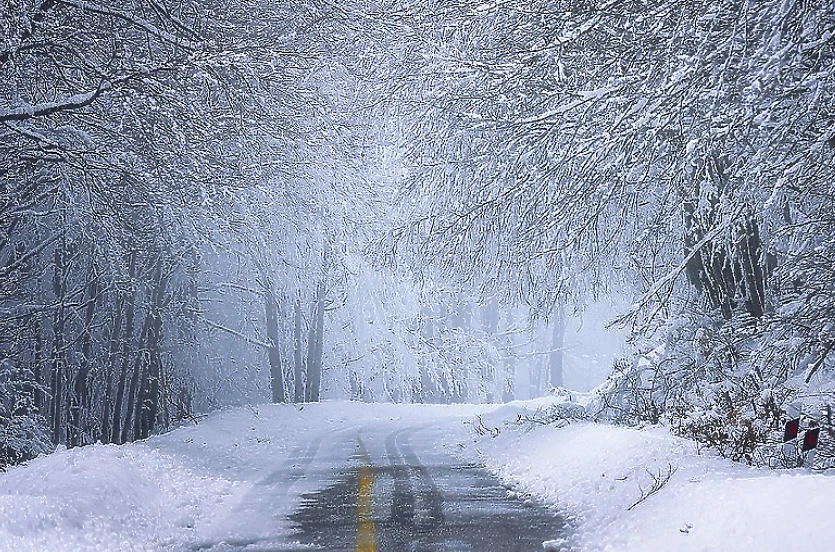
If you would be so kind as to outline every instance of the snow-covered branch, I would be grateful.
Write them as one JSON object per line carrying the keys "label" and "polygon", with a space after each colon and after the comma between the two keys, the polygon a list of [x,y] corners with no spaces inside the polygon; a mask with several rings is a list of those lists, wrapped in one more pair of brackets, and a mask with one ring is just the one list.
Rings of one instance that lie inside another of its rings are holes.
{"label": "snow-covered branch", "polygon": [[267,350],[271,350],[275,347],[272,344],[253,338],[231,328],[212,321],[207,318],[203,318],[203,321],[210,327],[224,332],[239,338],[248,343],[256,345]]}
{"label": "snow-covered branch", "polygon": [[95,3],[82,0],[57,0],[59,3],[92,13],[110,16],[123,20],[143,30],[162,41],[171,44],[191,50],[195,49],[197,44],[191,40],[174,35],[156,26],[148,20],[127,11],[114,9]]}
{"label": "snow-covered branch", "polygon": [[50,102],[45,102],[33,105],[23,105],[10,109],[0,110],[0,122],[19,121],[24,121],[30,119],[52,115],[58,112],[82,108],[90,105],[103,93],[112,88],[112,84],[108,82],[103,82],[97,89],[90,91],[76,94],[67,98]]}
{"label": "snow-covered branch", "polygon": [[171,70],[169,66],[161,66],[150,69],[146,69],[133,73],[116,77],[101,81],[100,85],[94,90],[78,93],[63,99],[31,105],[26,104],[9,109],[0,109],[0,122],[24,121],[36,118],[50,116],[60,112],[69,111],[86,107],[92,104],[102,95],[130,81],[147,77],[154,74]]}

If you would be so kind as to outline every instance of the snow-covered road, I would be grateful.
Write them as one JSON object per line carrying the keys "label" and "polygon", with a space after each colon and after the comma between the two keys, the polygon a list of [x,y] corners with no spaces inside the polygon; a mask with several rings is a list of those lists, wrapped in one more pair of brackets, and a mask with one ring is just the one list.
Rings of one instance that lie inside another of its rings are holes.
{"label": "snow-covered road", "polygon": [[[333,552],[422,551],[473,551],[494,550],[508,552],[542,551],[544,542],[560,535],[564,522],[551,510],[509,496],[506,488],[478,465],[466,462],[448,450],[460,439],[459,417],[431,419],[417,425],[410,419],[365,422],[358,426],[313,433],[308,440],[296,446],[286,459],[258,480],[223,518],[215,521],[224,529],[209,539],[181,547],[207,551],[252,550],[325,550]],[[287,503],[296,504],[295,510],[288,515]]]}
{"label": "snow-covered road", "polygon": [[305,495],[300,509],[291,516],[298,531],[292,538],[306,545],[314,545],[330,551],[470,551],[497,550],[512,552],[542,551],[542,542],[559,536],[564,524],[553,511],[508,497],[507,489],[478,465],[464,462],[446,450],[443,444],[456,442],[448,428],[440,422],[415,426],[406,421],[367,424],[355,431],[340,433],[327,448],[326,461],[306,473],[308,478],[315,478],[325,483],[319,491]]}

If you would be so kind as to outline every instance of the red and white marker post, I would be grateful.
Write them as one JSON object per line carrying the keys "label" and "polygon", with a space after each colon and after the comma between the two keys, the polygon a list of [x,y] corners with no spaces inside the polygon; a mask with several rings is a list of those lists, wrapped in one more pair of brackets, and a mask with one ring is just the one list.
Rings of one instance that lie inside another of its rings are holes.
{"label": "red and white marker post", "polygon": [[801,423],[801,418],[794,418],[786,422],[784,427],[783,446],[783,453],[786,458],[798,457],[798,452],[803,455],[803,466],[810,467],[814,464],[815,452],[818,445],[820,434],[820,428],[815,420],[810,420],[808,427],[803,431],[802,440],[798,440],[800,435]]}

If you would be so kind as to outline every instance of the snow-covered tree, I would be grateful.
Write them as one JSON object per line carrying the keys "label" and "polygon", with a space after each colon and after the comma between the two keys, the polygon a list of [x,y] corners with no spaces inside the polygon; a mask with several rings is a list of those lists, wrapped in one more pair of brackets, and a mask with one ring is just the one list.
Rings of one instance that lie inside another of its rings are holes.
{"label": "snow-covered tree", "polygon": [[[730,400],[738,402],[784,380],[795,371],[819,372],[833,348],[828,313],[828,217],[833,151],[832,104],[835,19],[831,2],[661,1],[648,2],[505,2],[493,5],[473,2],[411,4],[390,17],[407,29],[403,45],[384,58],[401,66],[401,98],[414,109],[405,147],[410,165],[403,203],[414,213],[393,239],[421,269],[438,268],[485,287],[496,286],[546,307],[589,291],[612,289],[636,294],[636,307],[626,318],[640,335],[682,328],[677,316],[706,311],[704,339],[711,335],[738,335],[737,345],[711,348],[717,355],[703,362],[720,364],[740,353],[747,359],[732,378],[758,382]],[[700,360],[682,351],[695,386],[728,376],[725,367],[705,376]],[[793,358],[787,365],[762,359]],[[790,343],[791,355],[778,354]],[[742,326],[760,329],[733,333]]]}

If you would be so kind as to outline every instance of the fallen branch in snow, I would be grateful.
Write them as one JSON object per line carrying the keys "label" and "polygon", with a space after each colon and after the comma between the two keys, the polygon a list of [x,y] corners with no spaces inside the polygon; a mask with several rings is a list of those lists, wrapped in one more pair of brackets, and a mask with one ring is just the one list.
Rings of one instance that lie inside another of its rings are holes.
{"label": "fallen branch in snow", "polygon": [[479,436],[490,435],[492,439],[498,437],[500,433],[500,429],[498,427],[492,428],[487,427],[484,423],[482,416],[478,415],[477,417],[478,421],[478,425],[474,426],[474,430]]}
{"label": "fallen branch in snow", "polygon": [[526,412],[518,414],[517,419],[518,424],[527,424],[529,429],[542,425],[552,426],[560,428],[565,427],[575,421],[587,421],[589,418],[588,414],[583,406],[575,403],[568,402],[558,404],[545,408],[539,408],[531,414]]}
{"label": "fallen branch in snow", "polygon": [[652,479],[652,483],[649,488],[645,490],[639,486],[641,497],[626,509],[630,511],[638,505],[663,488],[670,480],[672,476],[678,469],[669,464],[666,470],[662,468],[656,474],[647,470],[646,470]]}

